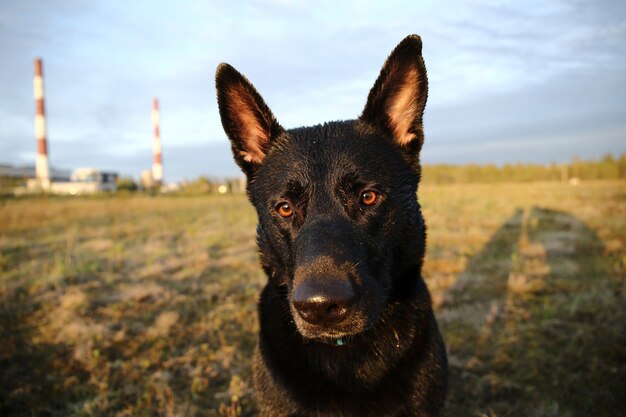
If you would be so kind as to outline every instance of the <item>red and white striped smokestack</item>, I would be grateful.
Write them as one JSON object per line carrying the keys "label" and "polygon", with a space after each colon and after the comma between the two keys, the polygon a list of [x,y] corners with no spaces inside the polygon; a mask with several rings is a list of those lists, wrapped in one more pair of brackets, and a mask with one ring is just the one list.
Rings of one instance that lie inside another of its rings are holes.
{"label": "red and white striped smokestack", "polygon": [[35,128],[35,132],[37,143],[36,172],[36,177],[41,187],[45,189],[49,188],[50,184],[50,175],[46,134],[46,126],[44,96],[43,65],[41,58],[35,58],[34,89],[34,96],[36,105]]}
{"label": "red and white striped smokestack", "polygon": [[156,97],[153,102],[153,111],[152,115],[154,131],[153,150],[153,161],[152,172],[153,180],[158,183],[162,183],[163,179],[162,147],[160,137],[160,126],[159,103]]}

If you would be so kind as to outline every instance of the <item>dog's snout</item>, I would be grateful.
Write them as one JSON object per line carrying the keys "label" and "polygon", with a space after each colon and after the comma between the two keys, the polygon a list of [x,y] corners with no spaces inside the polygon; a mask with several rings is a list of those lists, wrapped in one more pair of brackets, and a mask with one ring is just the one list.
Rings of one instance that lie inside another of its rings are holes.
{"label": "dog's snout", "polygon": [[314,325],[330,325],[338,323],[344,320],[349,314],[350,308],[355,302],[356,297],[354,291],[350,282],[336,282],[331,284],[325,283],[305,282],[298,285],[294,290],[292,301],[295,308],[299,315],[307,322]]}

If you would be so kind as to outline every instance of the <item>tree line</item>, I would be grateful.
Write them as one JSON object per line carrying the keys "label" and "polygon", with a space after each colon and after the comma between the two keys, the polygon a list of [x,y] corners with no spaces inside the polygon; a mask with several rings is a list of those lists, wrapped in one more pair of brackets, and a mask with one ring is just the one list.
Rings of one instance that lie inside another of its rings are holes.
{"label": "tree line", "polygon": [[543,181],[578,181],[626,179],[626,153],[622,153],[618,158],[608,154],[598,160],[584,160],[575,156],[569,163],[533,164],[526,163],[504,164],[500,165],[494,164],[466,164],[462,165],[450,164],[426,164],[422,166],[422,182],[437,184],[485,182],[520,182]]}

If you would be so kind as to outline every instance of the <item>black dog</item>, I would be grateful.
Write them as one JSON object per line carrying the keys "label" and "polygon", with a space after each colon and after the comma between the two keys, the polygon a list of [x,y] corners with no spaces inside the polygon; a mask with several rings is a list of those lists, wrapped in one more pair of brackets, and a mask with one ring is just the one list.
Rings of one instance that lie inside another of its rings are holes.
{"label": "black dog", "polygon": [[444,345],[432,310],[430,296],[421,275],[425,246],[425,226],[416,195],[420,173],[419,154],[423,141],[422,117],[427,97],[427,79],[420,37],[413,35],[403,40],[390,55],[369,95],[365,109],[358,120],[333,122],[311,127],[283,130],[251,83],[231,66],[221,63],[216,74],[217,94],[222,124],[232,144],[235,160],[247,176],[249,197],[259,216],[258,236],[262,267],[269,278],[259,302],[260,336],[253,373],[262,416],[435,416],[442,407],[446,391],[447,363]]}

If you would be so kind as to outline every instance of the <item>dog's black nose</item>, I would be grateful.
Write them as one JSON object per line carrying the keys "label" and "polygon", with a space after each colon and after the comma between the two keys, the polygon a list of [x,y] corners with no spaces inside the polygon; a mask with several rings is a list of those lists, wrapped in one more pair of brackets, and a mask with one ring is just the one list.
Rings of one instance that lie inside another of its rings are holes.
{"label": "dog's black nose", "polygon": [[306,282],[298,284],[293,293],[292,302],[299,315],[307,322],[314,325],[330,325],[341,322],[348,316],[350,308],[354,303],[356,298],[352,286],[349,282],[339,282],[327,283]]}

